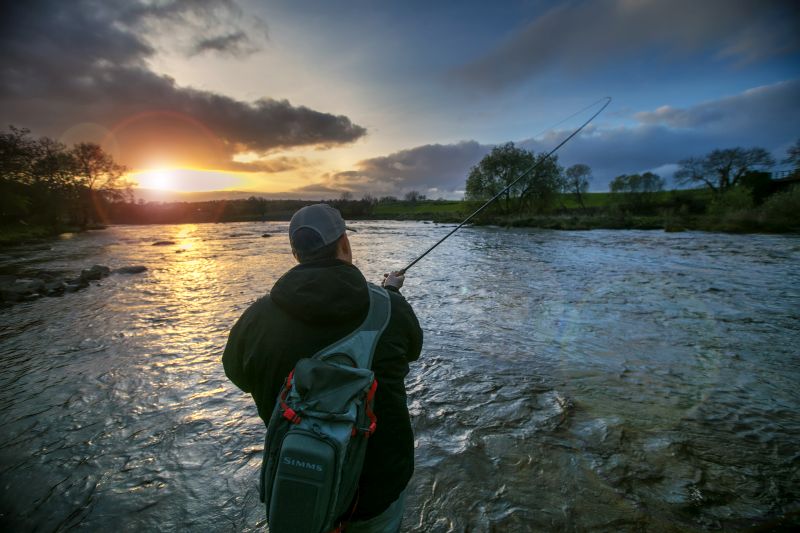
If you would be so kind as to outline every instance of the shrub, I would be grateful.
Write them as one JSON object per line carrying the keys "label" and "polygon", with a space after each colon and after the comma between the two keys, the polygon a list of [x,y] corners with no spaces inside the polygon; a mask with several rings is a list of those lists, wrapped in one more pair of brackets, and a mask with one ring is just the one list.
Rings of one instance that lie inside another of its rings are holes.
{"label": "shrub", "polygon": [[787,191],[777,193],[769,197],[761,206],[759,212],[759,219],[764,226],[773,231],[777,230],[800,229],[800,186],[795,186]]}
{"label": "shrub", "polygon": [[708,208],[708,213],[713,216],[720,217],[742,211],[750,210],[753,206],[753,201],[751,191],[743,187],[735,187],[713,199]]}

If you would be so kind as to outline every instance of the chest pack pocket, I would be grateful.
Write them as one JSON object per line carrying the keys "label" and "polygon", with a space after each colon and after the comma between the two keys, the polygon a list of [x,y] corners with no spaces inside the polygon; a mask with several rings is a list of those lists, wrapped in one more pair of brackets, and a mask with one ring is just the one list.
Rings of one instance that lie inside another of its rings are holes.
{"label": "chest pack pocket", "polygon": [[390,298],[385,289],[369,284],[370,307],[366,318],[360,327],[344,338],[323,349],[310,358],[301,359],[287,378],[275,406],[268,425],[261,479],[262,498],[266,506],[269,529],[273,533],[320,533],[336,528],[338,519],[348,511],[356,493],[369,437],[376,429],[377,421],[372,410],[374,397],[378,384],[371,369],[373,357],[378,340],[388,324],[391,313]]}

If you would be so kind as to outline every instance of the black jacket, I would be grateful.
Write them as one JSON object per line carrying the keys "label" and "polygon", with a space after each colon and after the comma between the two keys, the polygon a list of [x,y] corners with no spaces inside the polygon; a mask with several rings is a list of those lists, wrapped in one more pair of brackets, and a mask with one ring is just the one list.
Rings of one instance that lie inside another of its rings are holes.
{"label": "black jacket", "polygon": [[[275,284],[270,294],[259,299],[248,308],[232,329],[223,356],[224,371],[231,381],[244,391],[252,394],[261,418],[268,423],[278,394],[285,379],[299,359],[308,357],[356,329],[365,319],[369,306],[369,297],[366,279],[355,266],[335,259],[298,265],[282,276]],[[354,518],[364,519],[377,515],[396,499],[407,484],[413,472],[413,437],[407,405],[404,379],[409,371],[408,363],[418,359],[422,344],[422,332],[412,308],[398,292],[389,289],[391,304],[391,319],[377,345],[372,367],[378,383],[374,407],[378,422],[376,431],[370,438],[359,488],[358,504]]]}

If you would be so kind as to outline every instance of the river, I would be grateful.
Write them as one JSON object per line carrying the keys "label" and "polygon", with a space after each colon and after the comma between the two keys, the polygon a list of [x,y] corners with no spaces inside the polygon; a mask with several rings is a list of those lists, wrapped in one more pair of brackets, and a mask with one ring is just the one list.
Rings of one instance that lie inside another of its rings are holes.
{"label": "river", "polygon": [[[698,531],[798,524],[800,507],[800,237],[632,231],[561,232],[523,229],[464,228],[409,272],[403,292],[417,313],[426,335],[422,355],[406,380],[416,443],[416,471],[410,485],[403,530],[415,532],[508,531]],[[220,361],[228,330],[243,311],[293,265],[284,222],[120,227],[62,237],[45,246],[0,250],[0,272],[75,272],[92,265],[147,265],[145,274],[110,276],[80,292],[21,303],[0,310],[0,520],[4,530],[264,531],[266,518],[256,492],[264,430],[251,399],[226,380]],[[402,267],[446,232],[449,226],[412,222],[361,222],[351,238],[356,263],[371,281],[390,269]],[[151,246],[162,239],[176,241],[172,246]]]}

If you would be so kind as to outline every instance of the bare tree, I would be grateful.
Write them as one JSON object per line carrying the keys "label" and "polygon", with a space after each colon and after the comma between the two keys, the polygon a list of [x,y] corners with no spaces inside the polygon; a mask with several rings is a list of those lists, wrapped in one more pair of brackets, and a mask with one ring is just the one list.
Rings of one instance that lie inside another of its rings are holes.
{"label": "bare tree", "polygon": [[424,199],[424,196],[420,194],[418,190],[412,190],[408,192],[404,195],[405,201],[412,203],[416,203],[416,202]]}
{"label": "bare tree", "polygon": [[678,183],[686,185],[701,183],[708,187],[714,194],[720,194],[737,185],[745,174],[759,168],[768,168],[774,165],[774,160],[765,149],[756,147],[748,149],[737,147],[732,149],[714,150],[702,158],[693,157],[679,161],[680,168],[675,174],[675,179]]}
{"label": "bare tree", "polygon": [[785,164],[790,164],[796,169],[800,168],[800,139],[798,139],[793,146],[790,147],[787,151],[787,157],[781,161]]}
{"label": "bare tree", "polygon": [[99,145],[92,143],[78,143],[70,153],[74,162],[75,182],[77,186],[82,216],[81,224],[84,226],[88,224],[94,213],[94,209],[98,204],[98,200],[122,200],[131,196],[131,185],[124,178],[124,174],[128,169],[124,166],[116,163],[110,155],[103,151]]}
{"label": "bare tree", "polygon": [[576,199],[579,203],[581,208],[585,208],[583,196],[587,192],[591,178],[591,170],[589,166],[585,164],[580,163],[570,166],[566,171],[566,178],[564,181],[564,191],[574,195]]}

